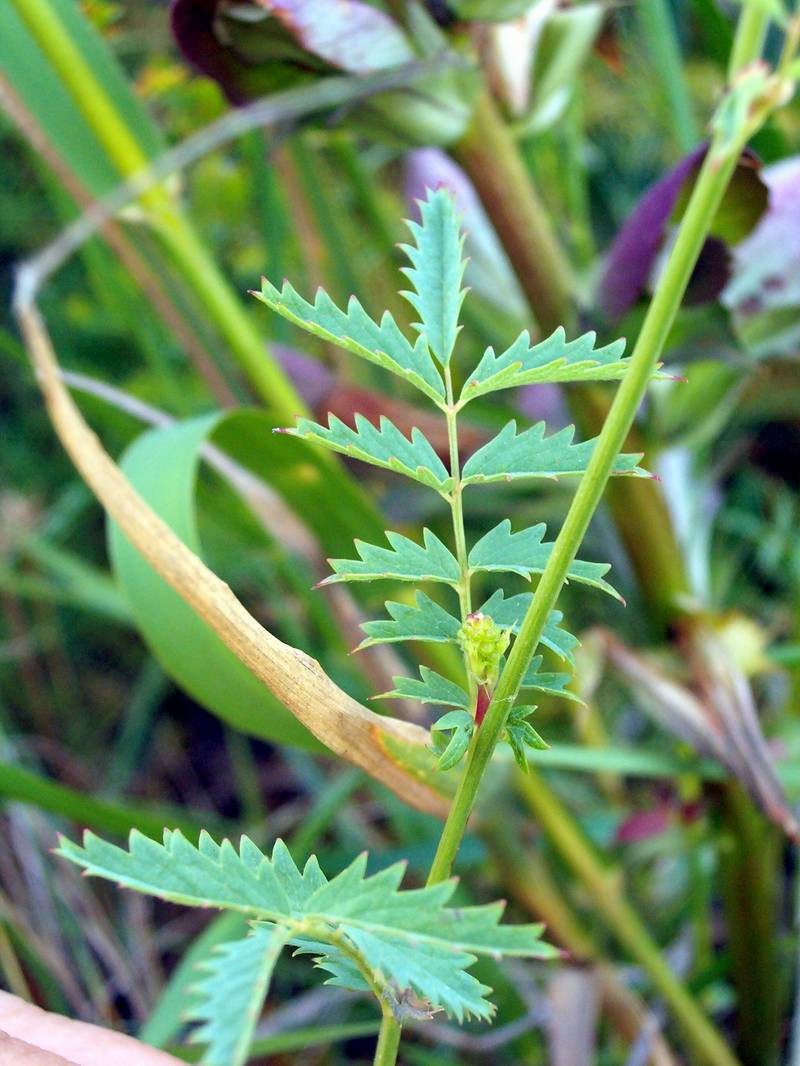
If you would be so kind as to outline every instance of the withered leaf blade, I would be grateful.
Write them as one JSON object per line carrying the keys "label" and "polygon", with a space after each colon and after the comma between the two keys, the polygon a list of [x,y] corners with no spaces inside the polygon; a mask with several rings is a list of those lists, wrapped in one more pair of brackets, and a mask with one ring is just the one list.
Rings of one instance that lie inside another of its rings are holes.
{"label": "withered leaf blade", "polygon": [[604,634],[609,660],[620,674],[643,699],[642,706],[659,724],[689,744],[701,755],[714,757],[741,783],[764,813],[793,840],[800,839],[800,828],[776,773],[772,756],[761,728],[751,687],[718,636],[706,627],[695,627],[687,640],[686,652],[696,687],[695,692],[668,677],[642,654],[632,651],[610,634]]}

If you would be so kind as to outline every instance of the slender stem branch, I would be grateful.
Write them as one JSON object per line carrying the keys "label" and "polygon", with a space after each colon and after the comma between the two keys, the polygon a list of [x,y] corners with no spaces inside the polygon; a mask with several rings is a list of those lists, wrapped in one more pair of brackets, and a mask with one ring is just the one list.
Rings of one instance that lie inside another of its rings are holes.
{"label": "slender stem branch", "polygon": [[[265,342],[253,325],[180,208],[163,185],[157,185],[142,194],[140,203],[186,278],[190,280],[195,295],[229,345],[232,353],[258,394],[279,417],[289,418],[305,412],[305,405],[281,369],[272,359]],[[150,160],[68,33],[48,0],[12,0],[17,12],[48,59],[122,179],[127,180],[150,167]]]}
{"label": "slender stem branch", "polygon": [[451,370],[449,366],[445,369],[446,404],[445,411],[448,438],[450,471],[454,483],[450,495],[456,553],[460,571],[460,579],[458,589],[461,612],[461,620],[464,621],[471,611],[471,592],[463,510],[463,487],[461,481],[457,426],[457,411],[454,400]]}
{"label": "slender stem branch", "polygon": [[729,60],[728,79],[731,83],[739,71],[760,56],[768,30],[770,21],[769,5],[758,0],[746,0],[739,19]]}
{"label": "slender stem branch", "polygon": [[383,1007],[383,1014],[374,1059],[374,1066],[392,1066],[396,1063],[402,1031],[401,1027],[394,1017],[390,1008],[386,1003]]}

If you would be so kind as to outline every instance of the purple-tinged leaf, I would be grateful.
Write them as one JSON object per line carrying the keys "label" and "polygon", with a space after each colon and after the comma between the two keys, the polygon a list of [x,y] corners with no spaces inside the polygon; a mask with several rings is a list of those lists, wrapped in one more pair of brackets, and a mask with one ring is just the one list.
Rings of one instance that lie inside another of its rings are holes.
{"label": "purple-tinged leaf", "polygon": [[306,50],[333,66],[351,73],[364,74],[405,64],[414,60],[414,53],[404,33],[387,14],[359,0],[258,0],[259,4],[282,24]]}
{"label": "purple-tinged leaf", "polygon": [[[619,320],[648,289],[672,230],[672,223],[682,213],[707,150],[707,145],[701,145],[680,162],[645,193],[613,242],[598,289],[598,305],[611,321]],[[759,165],[754,155],[746,150],[742,155],[692,276],[686,298],[687,303],[709,302],[719,296],[728,281],[730,270],[727,246],[738,243],[753,229],[767,206],[767,190],[759,174]]]}

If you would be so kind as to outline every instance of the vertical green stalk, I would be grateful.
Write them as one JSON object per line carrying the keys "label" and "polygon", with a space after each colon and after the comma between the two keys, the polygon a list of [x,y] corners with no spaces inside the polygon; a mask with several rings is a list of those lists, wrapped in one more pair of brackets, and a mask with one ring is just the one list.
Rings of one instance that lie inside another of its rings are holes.
{"label": "vertical green stalk", "polygon": [[731,84],[738,73],[761,55],[770,23],[770,5],[760,0],[744,0],[742,11],[737,25],[728,65],[728,80]]}
{"label": "vertical green stalk", "polygon": [[384,1003],[382,1018],[374,1060],[374,1066],[395,1066],[402,1032],[401,1025],[396,1021],[389,1005]]}
{"label": "vertical green stalk", "polygon": [[666,0],[640,0],[638,11],[642,31],[664,94],[667,113],[672,124],[675,143],[682,154],[688,153],[698,142],[697,127],[685,75],[673,17]]}
{"label": "vertical green stalk", "polygon": [[468,173],[502,241],[507,255],[519,279],[541,331],[548,334],[560,326],[569,328],[575,316],[572,279],[569,265],[554,235],[545,209],[531,183],[528,171],[509,131],[487,91],[478,99],[470,127],[452,150],[455,157]]}
{"label": "vertical green stalk", "polygon": [[727,924],[731,974],[737,994],[737,1050],[745,1066],[775,1066],[778,1057],[786,984],[776,931],[779,909],[777,871],[780,852],[778,831],[755,808],[751,800],[735,781],[722,786],[721,796],[725,825],[721,847],[721,870]]}
{"label": "vertical green stalk", "polygon": [[471,595],[463,509],[463,487],[461,481],[457,426],[457,416],[454,398],[451,371],[449,365],[445,370],[446,402],[445,412],[448,437],[450,472],[453,479],[453,486],[450,495],[456,553],[460,574],[458,591],[462,623],[471,612]]}
{"label": "vertical green stalk", "polygon": [[[290,418],[305,411],[305,406],[290,382],[270,356],[267,347],[222,276],[189,222],[162,184],[142,193],[140,204],[171,253],[176,264],[191,285],[197,298],[214,322],[259,396],[279,417]],[[48,0],[10,0],[55,70],[124,181],[148,169],[150,161],[107,95],[80,51],[68,35]]]}

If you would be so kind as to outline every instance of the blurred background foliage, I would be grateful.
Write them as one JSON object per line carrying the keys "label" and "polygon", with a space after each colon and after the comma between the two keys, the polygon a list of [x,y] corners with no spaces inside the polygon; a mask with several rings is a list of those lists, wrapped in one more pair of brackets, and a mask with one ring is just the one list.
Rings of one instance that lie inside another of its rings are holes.
{"label": "blurred background foliage", "polygon": [[[276,636],[316,657],[335,682],[363,701],[411,663],[383,653],[350,658],[358,622],[404,590],[312,591],[330,555],[348,555],[353,536],[378,539],[383,528],[447,530],[447,515],[423,493],[382,473],[357,474],[269,431],[306,405],[318,413],[390,415],[399,426],[428,425],[412,397],[373,368],[296,332],[243,296],[263,275],[310,293],[322,283],[339,303],[354,293],[374,317],[387,306],[405,326],[396,244],[424,186],[443,182],[456,189],[469,229],[469,320],[460,342],[464,365],[528,327],[554,328],[520,265],[525,255],[508,159],[480,155],[510,144],[567,270],[564,326],[632,338],[692,173],[690,161],[627,232],[623,228],[646,191],[702,142],[703,125],[724,85],[734,9],[711,0],[642,0],[632,5],[431,3],[402,28],[406,4],[365,5],[367,30],[335,36],[345,0],[283,5],[309,22],[281,19],[282,5],[178,1],[173,10],[154,0],[47,0],[75,38],[146,156],[154,157],[255,96],[309,90],[308,112],[222,144],[168,180],[205,259],[241,301],[226,317],[183,267],[175,245],[129,208],[119,219],[120,245],[94,236],[46,284],[40,302],[81,410],[135,483]],[[800,1063],[795,994],[798,951],[790,807],[799,799],[800,519],[800,216],[797,105],[772,120],[742,165],[664,359],[670,379],[654,385],[636,433],[660,484],[617,490],[591,529],[582,557],[610,559],[627,607],[570,585],[561,606],[582,641],[575,686],[585,703],[543,705],[536,726],[553,744],[525,783],[502,761],[459,865],[474,900],[508,895],[512,912],[542,916],[579,965],[485,968],[501,1009],[492,1033],[427,1024],[405,1051],[409,1063],[663,1063],[700,1061],[684,1041],[640,938],[618,915],[637,913],[699,1005],[714,1016],[744,1064]],[[88,883],[48,855],[56,830],[84,824],[111,834],[170,825],[249,833],[260,845],[284,835],[298,861],[315,849],[332,872],[365,847],[377,865],[408,856],[412,878],[425,874],[439,826],[360,773],[335,762],[231,656],[112,531],[55,440],[5,298],[0,309],[0,797],[0,972],[5,986],[50,1008],[122,1028],[167,1047],[183,1038],[180,999],[194,958],[231,934],[232,917],[218,921]],[[10,4],[0,15],[0,279],[10,294],[14,265],[51,241],[82,205],[116,185],[120,172],[64,87],[35,73],[35,48]],[[309,986],[305,968],[280,970],[255,1050],[264,1062],[368,1062],[375,1022],[359,998]],[[467,451],[507,417],[595,427],[609,401],[606,386],[568,394],[542,386],[471,405]],[[467,511],[473,539],[502,517],[559,527],[570,490],[557,482],[540,489],[484,491]],[[427,61],[421,81],[330,107],[312,95],[328,79]],[[277,402],[239,350],[257,344],[294,388]],[[481,144],[473,118],[488,106],[496,140]],[[412,703],[395,712],[427,725],[424,710]],[[485,18],[527,12],[527,21],[498,25]],[[756,706],[766,742],[745,715]]]}

